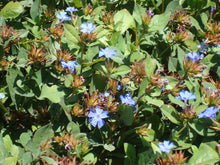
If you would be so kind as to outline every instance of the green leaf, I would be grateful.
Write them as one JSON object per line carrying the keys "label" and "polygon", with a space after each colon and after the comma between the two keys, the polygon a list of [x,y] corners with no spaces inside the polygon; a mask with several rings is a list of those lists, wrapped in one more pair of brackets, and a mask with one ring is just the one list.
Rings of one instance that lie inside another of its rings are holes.
{"label": "green leaf", "polygon": [[33,137],[33,142],[35,146],[36,147],[37,147],[43,143],[44,141],[45,143],[47,139],[53,137],[54,135],[54,133],[50,124],[49,124],[47,125],[46,125],[42,127],[37,130]]}
{"label": "green leaf", "polygon": [[7,151],[10,151],[10,149],[12,145],[12,141],[9,135],[8,134],[4,136],[3,139],[4,145]]}
{"label": "green leaf", "polygon": [[128,105],[120,105],[119,104],[118,109],[120,115],[120,119],[124,122],[124,124],[129,126],[130,125],[132,124],[134,117],[133,112],[134,114],[134,110],[133,107],[132,107]]}
{"label": "green leaf", "polygon": [[191,26],[193,26],[198,30],[199,30],[203,31],[200,26],[197,20],[191,16],[189,17],[191,22]]}
{"label": "green leaf", "polygon": [[168,68],[169,72],[175,72],[177,67],[177,59],[173,57],[169,57]]}
{"label": "green leaf", "polygon": [[17,158],[15,157],[9,157],[5,158],[6,162],[7,165],[16,165],[17,163]]}
{"label": "green leaf", "polygon": [[149,96],[145,96],[145,98],[148,102],[148,104],[150,104],[160,107],[164,104],[163,100],[160,100]]}
{"label": "green leaf", "polygon": [[11,18],[15,18],[21,14],[24,10],[23,6],[18,2],[15,2],[11,1],[9,2],[8,2],[0,12],[0,13],[4,18],[5,19]]}
{"label": "green leaf", "polygon": [[4,158],[9,156],[10,155],[8,151],[6,150],[3,140],[1,132],[0,134],[0,156],[3,156]]}
{"label": "green leaf", "polygon": [[75,7],[78,8],[84,7],[83,6],[80,0],[72,0],[72,2],[73,2]]}
{"label": "green leaf", "polygon": [[171,94],[168,94],[168,97],[171,102],[178,105],[183,108],[184,108],[185,105],[184,102],[178,99]]}
{"label": "green leaf", "polygon": [[134,18],[132,16],[126,9],[123,9],[119,11],[115,14],[113,20],[114,18],[114,22],[117,26],[115,30],[118,31],[120,31],[122,35],[127,29],[131,28],[135,28],[136,25],[135,24]]}
{"label": "green leaf", "polygon": [[76,29],[72,25],[68,24],[64,24],[64,26],[63,24],[64,28],[65,38],[66,36],[68,46],[71,47],[73,44],[75,48],[80,48],[78,44],[79,42],[79,38],[80,38],[78,33]]}
{"label": "green leaf", "polygon": [[[209,143],[202,143],[199,148],[199,150],[195,153],[193,155],[190,159],[188,163],[188,164],[192,165],[196,165],[213,164],[218,163],[220,160],[219,156],[216,150],[216,147],[217,143],[215,142],[211,142]],[[213,147],[214,145],[214,149]]]}
{"label": "green leaf", "polygon": [[149,84],[150,83],[148,78],[147,78],[143,79],[143,81],[141,83],[139,90],[138,97],[139,97],[145,93],[145,91]]}
{"label": "green leaf", "polygon": [[179,115],[174,107],[170,105],[164,105],[160,108],[162,112],[171,122],[173,122],[175,124],[179,125],[180,123],[179,119]]}
{"label": "green leaf", "polygon": [[18,104],[16,104],[20,101],[20,97],[17,97],[16,93],[15,95],[15,90],[14,88],[16,80],[17,82],[17,77],[20,76],[20,71],[16,69],[9,69],[7,74],[6,76],[6,80],[8,85],[10,96],[17,109],[18,109]]}
{"label": "green leaf", "polygon": [[155,59],[152,59],[150,55],[147,55],[147,57],[145,61],[145,72],[149,80],[150,80],[151,75],[153,74],[156,68],[156,64],[154,60]]}
{"label": "green leaf", "polygon": [[[111,56],[110,59],[111,59],[115,62],[119,64],[123,64],[124,62],[123,63],[124,56],[119,49],[116,49],[117,50],[117,54],[115,56]],[[114,49],[113,47],[109,47],[110,49]]]}
{"label": "green leaf", "polygon": [[135,3],[133,14],[134,19],[136,20],[139,25],[142,25],[142,18],[144,18],[146,13],[145,14],[145,9],[141,6],[139,4]]}
{"label": "green leaf", "polygon": [[115,75],[121,75],[122,76],[130,72],[131,69],[129,69],[131,68],[126,65],[121,65],[114,74]]}
{"label": "green leaf", "polygon": [[179,0],[174,0],[170,2],[167,6],[165,12],[169,12],[174,13],[172,12],[176,11],[181,8],[180,3],[179,5]]}
{"label": "green leaf", "polygon": [[136,151],[134,146],[128,143],[124,143],[124,149],[125,153],[128,157],[128,158],[131,162],[131,164],[134,164],[136,161]]}
{"label": "green leaf", "polygon": [[48,164],[53,165],[57,165],[57,162],[53,159],[49,157],[45,156],[41,156],[41,158],[45,160]]}
{"label": "green leaf", "polygon": [[104,147],[104,149],[110,152],[114,151],[115,150],[115,146],[111,144],[105,144]]}
{"label": "green leaf", "polygon": [[95,164],[94,160],[95,161],[94,153],[93,155],[93,153],[89,153],[83,157],[83,159],[86,165],[87,164]]}
{"label": "green leaf", "polygon": [[96,55],[97,55],[99,51],[99,47],[97,46],[93,46],[95,47],[89,47],[85,57],[87,61],[87,62],[91,62]]}
{"label": "green leaf", "polygon": [[69,74],[65,76],[65,80],[64,83],[65,87],[71,87],[72,85],[73,78],[71,74]]}
{"label": "green leaf", "polygon": [[25,164],[29,164],[33,162],[33,158],[31,152],[25,152],[22,157],[22,163]]}
{"label": "green leaf", "polygon": [[62,88],[56,85],[54,85],[50,87],[48,87],[45,83],[42,88],[40,97],[37,99],[42,100],[46,98],[50,100],[51,102],[56,103],[57,103],[61,102],[62,96],[63,98],[65,94]]}
{"label": "green leaf", "polygon": [[29,140],[31,140],[31,137],[32,133],[30,132],[23,132],[20,136],[20,143],[25,147]]}
{"label": "green leaf", "polygon": [[185,41],[185,43],[189,49],[191,49],[193,51],[197,51],[198,49],[196,42],[192,41],[194,40],[189,39]]}
{"label": "green leaf", "polygon": [[155,135],[155,131],[152,129],[148,128],[146,133],[148,134],[146,136],[142,136],[141,140],[143,141],[144,140],[148,142],[150,142],[154,140]]}
{"label": "green leaf", "polygon": [[168,23],[170,15],[170,12],[166,12],[168,13],[164,13],[160,15],[155,15],[152,19],[149,25],[149,27],[148,31],[151,32],[159,30],[163,30],[165,28]]}
{"label": "green leaf", "polygon": [[200,135],[203,136],[216,136],[216,131],[213,129],[209,129],[211,128],[207,127],[212,125],[212,121],[208,118],[198,118],[200,119],[196,119],[190,122],[189,121],[189,126]]}
{"label": "green leaf", "polygon": [[67,131],[70,132],[71,130],[72,135],[76,135],[80,133],[80,129],[78,125],[77,124],[73,122],[69,122],[69,124],[67,126]]}
{"label": "green leaf", "polygon": [[40,12],[39,14],[40,10],[39,12],[40,8],[40,0],[35,0],[35,1],[32,6],[30,10],[30,14],[32,19],[35,21],[36,21],[36,18],[39,17]]}

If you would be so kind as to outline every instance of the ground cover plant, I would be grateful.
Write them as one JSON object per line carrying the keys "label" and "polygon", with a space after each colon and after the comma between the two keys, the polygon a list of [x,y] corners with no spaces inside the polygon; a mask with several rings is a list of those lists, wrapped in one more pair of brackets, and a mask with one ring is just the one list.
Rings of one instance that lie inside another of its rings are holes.
{"label": "ground cover plant", "polygon": [[220,2],[216,0],[109,0],[23,0],[13,1],[5,0],[0,2],[0,130],[0,165],[24,165],[28,164],[45,165],[69,165],[98,164],[115,165],[119,164],[134,165],[148,165],[156,164],[161,165],[182,164],[191,165],[218,164],[220,160],[220,26]]}

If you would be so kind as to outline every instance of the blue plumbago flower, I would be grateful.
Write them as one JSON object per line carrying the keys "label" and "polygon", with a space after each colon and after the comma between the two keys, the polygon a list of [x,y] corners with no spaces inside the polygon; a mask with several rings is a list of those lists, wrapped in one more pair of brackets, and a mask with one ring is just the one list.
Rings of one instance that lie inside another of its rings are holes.
{"label": "blue plumbago flower", "polygon": [[104,49],[101,48],[99,52],[99,57],[106,56],[104,57],[109,58],[116,55],[117,53],[117,51],[116,50],[112,50],[108,48],[110,47],[107,47]]}
{"label": "blue plumbago flower", "polygon": [[149,8],[148,13],[150,16],[154,16],[154,14],[152,10],[150,9]]}
{"label": "blue plumbago flower", "polygon": [[70,12],[72,16],[73,12],[75,12],[79,10],[74,7],[67,7],[65,11],[68,12]]}
{"label": "blue plumbago flower", "polygon": [[208,118],[206,117],[212,118],[216,118],[216,114],[219,110],[218,107],[214,106],[216,107],[213,106],[212,107],[206,108],[206,110],[198,114],[198,117],[203,118]]}
{"label": "blue plumbago flower", "polygon": [[196,97],[193,93],[192,95],[192,92],[188,92],[188,91],[181,90],[179,93],[179,96],[178,94],[177,99],[182,100],[184,100],[186,103],[187,100],[191,100],[196,99]]}
{"label": "blue plumbago flower", "polygon": [[92,108],[91,110],[89,114],[88,113],[89,121],[92,125],[94,127],[96,127],[97,124],[99,129],[100,128],[104,125],[105,121],[102,119],[110,117],[108,115],[108,111],[104,111],[103,113],[103,109],[98,108],[98,106],[95,107],[95,112]]}
{"label": "blue plumbago flower", "polygon": [[5,94],[4,93],[0,93],[0,99],[1,99],[5,98]]}
{"label": "blue plumbago flower", "polygon": [[62,21],[60,22],[65,21],[70,21],[71,19],[67,14],[67,12],[60,11],[60,12],[56,14],[57,18],[60,20]]}
{"label": "blue plumbago flower", "polygon": [[207,39],[203,42],[202,42],[196,46],[199,48],[199,52],[206,52],[208,49],[209,45],[207,43],[208,39]]}
{"label": "blue plumbago flower", "polygon": [[105,90],[104,96],[107,97],[111,94],[110,93],[106,91]]}
{"label": "blue plumbago flower", "polygon": [[174,143],[172,142],[170,142],[167,140],[168,141],[164,140],[162,144],[161,142],[158,143],[159,147],[159,151],[164,152],[168,154],[169,154],[170,150],[175,147]]}
{"label": "blue plumbago flower", "polygon": [[165,89],[164,84],[162,87],[162,90],[164,93]]}
{"label": "blue plumbago flower", "polygon": [[197,52],[191,52],[193,53],[190,52],[186,54],[186,56],[187,58],[192,60],[193,62],[204,58],[204,57],[203,53],[200,57],[199,55],[199,52],[195,53]]}
{"label": "blue plumbago flower", "polygon": [[117,90],[120,91],[122,86],[119,84],[117,84]]}
{"label": "blue plumbago flower", "polygon": [[165,85],[169,84],[169,81],[166,79],[161,79],[162,89],[162,91],[165,91]]}
{"label": "blue plumbago flower", "polygon": [[127,93],[125,96],[121,95],[120,94],[120,98],[123,105],[124,104],[130,105],[135,109],[133,110],[137,109],[135,107],[135,103],[130,94],[131,93]]}
{"label": "blue plumbago flower", "polygon": [[81,32],[83,33],[92,34],[90,33],[96,29],[93,23],[89,22],[87,23],[85,22],[81,24],[80,29],[81,27]]}
{"label": "blue plumbago flower", "polygon": [[220,45],[218,44],[217,43],[217,47],[220,48]]}
{"label": "blue plumbago flower", "polygon": [[211,13],[212,15],[215,9],[215,6],[214,5],[211,9]]}
{"label": "blue plumbago flower", "polygon": [[78,67],[78,65],[76,61],[70,61],[66,63],[62,58],[61,63],[62,67],[64,68],[68,68],[72,74],[74,70],[74,67]]}

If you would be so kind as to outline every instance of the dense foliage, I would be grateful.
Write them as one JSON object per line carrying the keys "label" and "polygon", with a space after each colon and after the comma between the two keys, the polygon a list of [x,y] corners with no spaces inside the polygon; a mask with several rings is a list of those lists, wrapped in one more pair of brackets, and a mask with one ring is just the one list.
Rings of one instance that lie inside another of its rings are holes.
{"label": "dense foliage", "polygon": [[13,1],[5,0],[0,2],[0,130],[0,165],[51,164],[55,165],[98,164],[115,165],[119,164],[134,165],[156,164],[160,165],[181,164],[214,164],[220,162],[220,26],[220,2],[216,0],[109,0],[23,0]]}

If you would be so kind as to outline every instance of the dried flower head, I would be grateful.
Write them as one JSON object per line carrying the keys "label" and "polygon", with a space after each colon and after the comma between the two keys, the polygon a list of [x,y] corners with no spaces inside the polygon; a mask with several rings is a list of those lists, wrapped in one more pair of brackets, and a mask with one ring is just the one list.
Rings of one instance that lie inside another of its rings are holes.
{"label": "dried flower head", "polygon": [[79,103],[75,103],[77,104],[74,104],[72,110],[70,112],[71,114],[77,117],[83,117],[84,115],[84,110],[80,104]]}
{"label": "dried flower head", "polygon": [[205,36],[208,40],[207,43],[211,45],[216,46],[219,44],[220,44],[220,23],[215,22],[213,23],[208,23],[206,26],[208,27],[208,31],[206,32]]}
{"label": "dried flower head", "polygon": [[113,11],[107,12],[107,10],[103,16],[102,14],[103,23],[104,21],[105,25],[112,25],[114,21],[113,19],[114,13],[113,15]]}
{"label": "dried flower head", "polygon": [[20,38],[18,32],[19,31],[14,30],[13,27],[3,26],[0,29],[1,29],[0,36],[2,39],[1,43],[0,44],[4,45],[4,43],[10,39],[10,42],[4,47],[3,47],[5,52],[8,53],[9,53],[12,42],[13,43],[19,42],[18,41]]}
{"label": "dried flower head", "polygon": [[53,28],[49,28],[50,33],[52,34],[57,41],[61,44],[61,40],[60,42],[62,35],[63,37],[64,32],[64,28],[63,28],[62,24],[59,24],[57,25]]}
{"label": "dried flower head", "polygon": [[47,59],[45,55],[46,55],[46,54],[45,50],[41,48],[36,48],[33,44],[32,48],[33,49],[28,52],[29,56],[30,57],[26,60],[29,61],[27,64],[34,64],[32,63],[44,65]]}
{"label": "dried flower head", "polygon": [[202,71],[207,67],[202,63],[199,61],[201,60],[194,61],[196,60],[192,61],[194,60],[188,60],[188,62],[185,58],[184,61],[184,65],[185,73],[186,71],[188,75],[192,77],[198,75],[196,74],[202,73]]}
{"label": "dried flower head", "polygon": [[146,76],[145,69],[145,62],[146,61],[142,60],[141,61],[133,63],[131,67],[131,69],[130,76],[132,80],[135,80],[133,81],[137,84],[140,84]]}
{"label": "dried flower head", "polygon": [[205,98],[204,96],[206,102],[207,102],[209,106],[216,106],[220,105],[220,91],[214,89],[208,88],[206,88],[205,92],[204,90],[204,94]]}
{"label": "dried flower head", "polygon": [[177,31],[175,32],[180,31],[178,32],[186,31],[188,28],[189,30],[189,28],[191,24],[190,15],[188,15],[185,11],[177,10],[179,11],[175,11],[175,13],[170,15],[170,17],[169,26],[170,26],[172,31]]}

